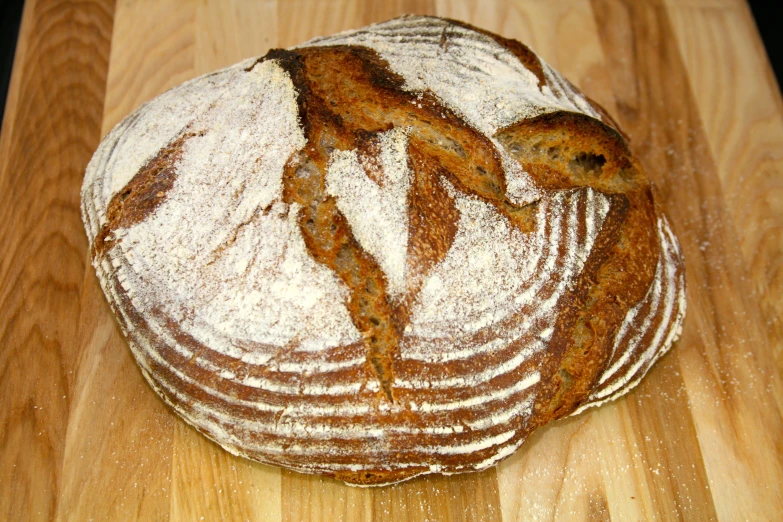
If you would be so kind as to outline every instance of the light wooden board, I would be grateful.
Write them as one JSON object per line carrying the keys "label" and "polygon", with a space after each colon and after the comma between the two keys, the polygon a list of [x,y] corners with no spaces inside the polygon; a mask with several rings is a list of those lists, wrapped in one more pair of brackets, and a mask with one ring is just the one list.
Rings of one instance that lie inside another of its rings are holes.
{"label": "light wooden board", "polygon": [[[136,0],[26,1],[0,146],[0,520],[195,520],[344,521],[503,520],[779,520],[783,511],[783,267],[783,105],[747,7],[742,0],[456,0],[364,1]],[[634,392],[616,402],[540,429],[519,451],[496,468],[479,474],[425,478],[382,489],[357,489],[329,480],[252,463],[229,455],[174,416],[145,384],[109,311],[89,263],[77,204],[83,171],[101,136],[138,105],[182,81],[277,47],[290,46],[317,35],[361,26],[409,12],[458,18],[527,43],[618,118],[661,195],[685,252],[688,280],[688,310],[683,337]]]}

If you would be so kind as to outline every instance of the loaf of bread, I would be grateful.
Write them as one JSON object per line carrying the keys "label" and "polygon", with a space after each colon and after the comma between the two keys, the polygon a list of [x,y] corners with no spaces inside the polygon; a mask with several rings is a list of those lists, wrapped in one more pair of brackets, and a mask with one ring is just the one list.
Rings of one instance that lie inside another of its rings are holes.
{"label": "loaf of bread", "polygon": [[651,185],[614,120],[521,43],[448,19],[410,16],[271,52],[185,83],[151,100],[127,117],[104,139],[87,168],[82,193],[83,215],[96,274],[143,374],[158,394],[191,425],[233,454],[299,471],[328,475],[356,485],[383,485],[430,473],[448,474],[486,469],[512,454],[537,427],[617,397],[632,388],[678,337],[685,311],[683,262],[678,245]]}

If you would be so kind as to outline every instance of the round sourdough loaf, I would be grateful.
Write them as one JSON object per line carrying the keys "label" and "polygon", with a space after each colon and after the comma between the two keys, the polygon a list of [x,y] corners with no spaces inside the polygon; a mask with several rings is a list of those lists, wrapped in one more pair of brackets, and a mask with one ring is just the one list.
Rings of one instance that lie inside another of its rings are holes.
{"label": "round sourdough loaf", "polygon": [[103,141],[88,166],[82,192],[83,216],[99,281],[145,377],[160,396],[189,423],[233,454],[299,471],[329,475],[352,484],[381,486],[423,474],[484,470],[513,453],[536,427],[621,395],[635,385],[678,336],[685,311],[683,265],[679,247],[646,177],[612,118],[522,44],[452,20],[410,16],[309,42],[197,78],[152,99],[122,121]]}

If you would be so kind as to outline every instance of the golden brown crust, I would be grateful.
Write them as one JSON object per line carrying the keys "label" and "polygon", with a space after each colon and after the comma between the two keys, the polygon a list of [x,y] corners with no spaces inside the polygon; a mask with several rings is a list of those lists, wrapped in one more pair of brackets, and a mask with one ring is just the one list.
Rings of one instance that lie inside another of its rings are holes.
{"label": "golden brown crust", "polygon": [[618,131],[592,118],[576,113],[552,113],[521,122],[499,132],[498,138],[535,178],[537,183],[551,190],[559,190],[588,186],[612,196],[612,205],[595,245],[573,290],[564,297],[564,306],[559,314],[553,340],[546,355],[542,381],[546,383],[536,405],[536,418],[540,426],[573,411],[588,397],[601,373],[607,368],[614,336],[631,306],[643,298],[653,279],[659,254],[658,240],[655,230],[656,212],[650,183],[633,157]]}

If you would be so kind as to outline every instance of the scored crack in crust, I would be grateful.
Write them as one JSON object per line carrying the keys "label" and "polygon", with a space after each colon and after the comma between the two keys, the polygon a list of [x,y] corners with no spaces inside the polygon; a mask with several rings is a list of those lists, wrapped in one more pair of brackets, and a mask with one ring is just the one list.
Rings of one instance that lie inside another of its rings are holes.
{"label": "scored crack in crust", "polygon": [[648,181],[615,121],[522,44],[453,20],[409,16],[270,53],[180,85],[139,108],[108,135],[88,166],[82,192],[83,214],[97,275],[143,374],[164,400],[197,429],[232,453],[300,471],[329,475],[354,485],[383,485],[426,474],[484,470],[513,453],[536,427],[621,395],[635,385],[678,336],[685,311],[683,263],[679,248]]}

